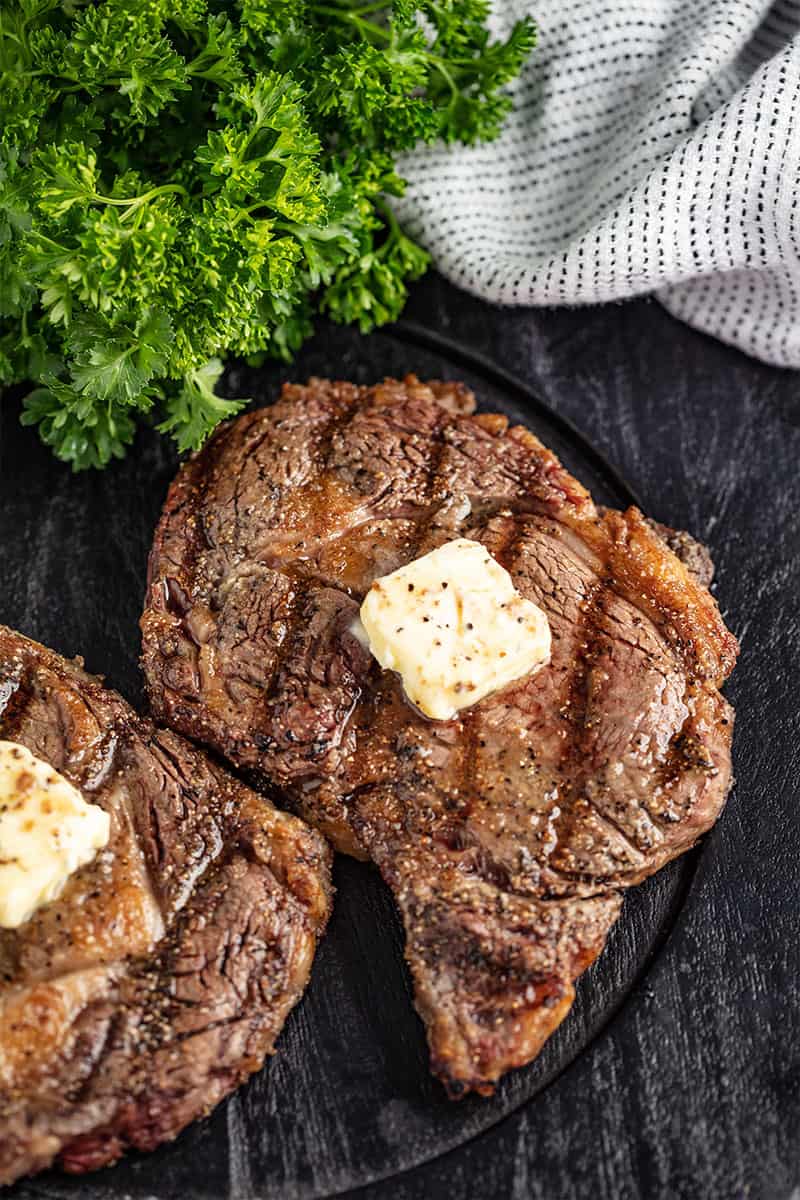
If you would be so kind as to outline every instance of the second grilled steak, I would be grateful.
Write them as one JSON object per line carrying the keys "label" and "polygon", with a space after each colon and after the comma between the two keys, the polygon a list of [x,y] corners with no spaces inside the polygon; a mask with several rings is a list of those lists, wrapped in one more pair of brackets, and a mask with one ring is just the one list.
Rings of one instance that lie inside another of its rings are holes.
{"label": "second grilled steak", "polygon": [[[413,377],[367,389],[313,379],[307,387],[287,387],[275,406],[245,415],[222,429],[173,483],[153,547],[143,630],[143,662],[153,709],[167,723],[208,743],[273,786],[342,850],[376,861],[402,912],[418,1008],[427,1026],[433,1068],[454,1097],[472,1089],[487,1094],[503,1071],[531,1060],[572,1005],[575,979],[600,952],[627,889],[688,848],[717,818],[729,788],[732,711],[718,690],[734,664],[737,648],[699,574],[708,566],[693,544],[649,524],[638,511],[597,510],[588,493],[530,433],[495,415],[473,415],[473,397],[460,385],[422,384]],[[519,591],[546,611],[553,639],[552,663],[446,722],[427,721],[407,703],[396,675],[381,670],[350,630],[370,582],[456,536],[477,539],[509,570]],[[667,543],[696,567],[693,575]]]}
{"label": "second grilled steak", "polygon": [[124,701],[74,663],[0,625],[0,738],[23,745],[64,775],[86,799],[111,815],[109,845],[70,878],[62,894],[17,929],[0,929],[0,1185],[55,1163],[77,1173],[115,1161],[128,1147],[150,1150],[208,1111],[264,1062],[289,1012],[302,993],[330,906],[329,852],[322,839],[295,818],[279,812],[181,738],[140,719]]}

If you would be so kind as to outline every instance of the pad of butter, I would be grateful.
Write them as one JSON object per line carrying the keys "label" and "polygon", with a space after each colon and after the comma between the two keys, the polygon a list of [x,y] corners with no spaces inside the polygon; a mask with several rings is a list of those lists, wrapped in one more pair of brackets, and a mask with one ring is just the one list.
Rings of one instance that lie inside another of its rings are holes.
{"label": "pad of butter", "polygon": [[0,740],[0,928],[15,928],[27,921],[39,907],[56,898],[73,872],[93,859],[98,850],[108,844],[110,825],[109,815],[100,807],[86,802],[78,790],[51,766],[20,744]]}
{"label": "pad of butter", "polygon": [[407,697],[426,715],[437,720],[450,720],[462,709],[548,663],[550,655],[550,629],[545,613],[516,590],[510,575],[479,542],[460,537],[374,581],[359,611],[370,649],[382,667],[399,672]]}

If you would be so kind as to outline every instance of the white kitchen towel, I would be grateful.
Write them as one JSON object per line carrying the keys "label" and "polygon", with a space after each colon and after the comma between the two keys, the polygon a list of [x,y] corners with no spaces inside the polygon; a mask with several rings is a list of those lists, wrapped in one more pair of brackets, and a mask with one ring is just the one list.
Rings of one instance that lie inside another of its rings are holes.
{"label": "white kitchen towel", "polygon": [[533,13],[540,41],[514,90],[515,109],[497,142],[472,149],[435,147],[411,155],[403,165],[411,186],[396,208],[407,229],[431,250],[437,267],[452,281],[489,300],[512,305],[569,305],[616,300],[652,291],[678,317],[764,361],[800,368],[800,0],[564,0],[494,0],[494,27],[499,34],[525,12]]}

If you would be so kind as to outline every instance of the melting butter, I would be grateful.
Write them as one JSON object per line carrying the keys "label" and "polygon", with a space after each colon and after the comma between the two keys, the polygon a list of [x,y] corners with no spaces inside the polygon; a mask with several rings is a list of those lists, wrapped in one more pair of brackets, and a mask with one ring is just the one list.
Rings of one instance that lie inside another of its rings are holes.
{"label": "melting butter", "polygon": [[460,710],[507,685],[542,668],[550,659],[550,628],[544,611],[517,591],[508,572],[476,541],[460,538],[447,543],[373,583],[361,607],[360,616],[371,651],[382,667],[399,672],[408,698],[426,715],[437,720],[453,719]]}
{"label": "melting butter", "polygon": [[20,744],[0,740],[0,928],[15,928],[27,921],[38,908],[57,898],[71,874],[90,861],[109,840],[110,818],[103,808],[85,801],[79,791],[51,766]]}

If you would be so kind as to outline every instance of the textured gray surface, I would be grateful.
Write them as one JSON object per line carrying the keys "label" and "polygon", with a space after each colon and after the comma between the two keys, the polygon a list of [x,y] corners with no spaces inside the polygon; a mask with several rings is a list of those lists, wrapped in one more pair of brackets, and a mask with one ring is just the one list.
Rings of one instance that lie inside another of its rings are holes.
{"label": "textured gray surface", "polygon": [[[80,1182],[50,1175],[14,1189],[13,1197],[314,1197],[343,1192],[401,1200],[494,1198],[758,1197],[783,1200],[800,1181],[800,992],[797,702],[798,648],[800,401],[796,376],[760,366],[685,329],[649,302],[589,311],[530,312],[491,310],[432,277],[416,290],[408,318],[496,361],[528,382],[559,413],[573,420],[624,474],[650,514],[708,540],[718,565],[718,594],[731,627],[743,638],[743,655],[727,693],[739,710],[735,762],[739,782],[724,816],[699,851],[632,895],[606,953],[584,982],[576,1008],[536,1065],[511,1077],[494,1100],[448,1105],[426,1075],[422,1034],[410,1010],[397,921],[379,881],[368,869],[344,862],[338,869],[339,905],[306,998],[289,1023],[274,1062],[233,1100],[170,1147]],[[68,653],[77,651],[135,702],[139,697],[137,621],[150,533],[175,463],[167,449],[146,433],[130,461],[100,476],[69,477],[17,424],[13,401],[6,401],[0,429],[0,533],[4,548],[0,618]],[[280,377],[320,372],[364,380],[406,367],[471,378],[489,406],[523,415],[524,398],[446,353],[415,346],[407,333],[362,339],[346,331],[323,329],[292,371],[269,369],[256,380],[265,399]],[[602,498],[622,503],[626,494],[584,444],[532,407],[528,420]]]}

